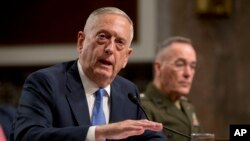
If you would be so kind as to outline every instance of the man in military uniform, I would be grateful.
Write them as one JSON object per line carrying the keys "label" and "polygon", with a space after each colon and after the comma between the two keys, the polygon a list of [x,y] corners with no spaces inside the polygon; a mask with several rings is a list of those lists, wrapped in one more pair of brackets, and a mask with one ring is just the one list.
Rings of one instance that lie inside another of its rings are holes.
{"label": "man in military uniform", "polygon": [[[173,37],[163,42],[156,56],[154,63],[154,77],[153,81],[149,83],[147,87],[145,92],[141,96],[141,102],[147,114],[151,120],[163,123],[167,127],[175,130],[179,132],[188,136],[192,133],[196,133],[201,132],[201,128],[195,113],[194,107],[186,97],[189,94],[195,72],[196,68],[196,53],[194,49],[190,39],[182,37]],[[170,141],[188,141],[191,139],[189,138],[170,131],[165,129],[164,133],[168,137]]]}

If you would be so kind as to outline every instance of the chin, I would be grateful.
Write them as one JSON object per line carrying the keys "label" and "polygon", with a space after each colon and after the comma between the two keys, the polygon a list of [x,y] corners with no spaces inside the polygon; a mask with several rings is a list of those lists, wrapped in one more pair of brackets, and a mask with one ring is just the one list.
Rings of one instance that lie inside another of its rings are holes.
{"label": "chin", "polygon": [[182,93],[181,96],[187,96],[189,94],[187,93]]}
{"label": "chin", "polygon": [[187,96],[189,94],[189,90],[182,90],[178,92],[183,96]]}
{"label": "chin", "polygon": [[113,74],[111,72],[113,71],[109,69],[105,69],[101,68],[103,69],[97,69],[95,70],[95,74],[102,76],[110,76]]}

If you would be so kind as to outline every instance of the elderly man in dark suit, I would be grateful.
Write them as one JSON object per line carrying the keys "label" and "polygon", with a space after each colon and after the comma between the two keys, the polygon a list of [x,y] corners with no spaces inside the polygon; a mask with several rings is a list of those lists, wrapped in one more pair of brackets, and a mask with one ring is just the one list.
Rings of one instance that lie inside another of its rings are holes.
{"label": "elderly man in dark suit", "polygon": [[146,120],[141,110],[133,103],[128,98],[128,94],[130,93],[138,97],[138,89],[133,83],[117,75],[120,70],[126,66],[128,59],[132,52],[131,44],[133,37],[133,24],[130,18],[124,12],[117,8],[111,7],[107,7],[98,9],[91,13],[87,20],[83,31],[78,32],[77,48],[79,55],[79,59],[59,64],[33,73],[26,79],[19,104],[17,118],[15,122],[14,133],[14,139],[17,141],[25,141],[32,140],[37,141],[41,140],[56,141],[77,141],[94,140],[98,141],[109,140],[122,140],[126,141],[139,140],[165,140],[164,136],[161,132],[163,124]]}

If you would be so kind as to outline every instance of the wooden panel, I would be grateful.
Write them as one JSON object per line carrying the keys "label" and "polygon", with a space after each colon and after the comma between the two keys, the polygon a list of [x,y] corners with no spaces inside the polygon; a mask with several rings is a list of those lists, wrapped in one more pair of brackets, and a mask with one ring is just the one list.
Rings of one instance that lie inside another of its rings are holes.
{"label": "wooden panel", "polygon": [[59,1],[53,0],[31,0],[21,1],[16,0],[12,1],[0,1],[0,15],[1,19],[0,26],[0,44],[28,44],[33,43],[37,44],[46,43],[44,44],[53,43],[75,43],[78,31],[83,29],[85,21],[88,16],[94,9],[105,6],[114,6],[119,8],[125,11],[129,15],[136,25],[137,19],[137,0],[104,0],[106,1],[94,0],[89,1],[83,0],[77,0],[73,1],[63,0]]}

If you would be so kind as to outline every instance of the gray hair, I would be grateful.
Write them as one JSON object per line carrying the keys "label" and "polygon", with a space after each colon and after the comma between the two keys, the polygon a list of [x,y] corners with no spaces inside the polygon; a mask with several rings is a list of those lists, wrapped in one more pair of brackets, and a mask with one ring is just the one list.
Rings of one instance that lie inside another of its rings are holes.
{"label": "gray hair", "polygon": [[193,48],[193,44],[191,40],[191,39],[185,37],[179,36],[173,36],[175,37],[171,37],[163,41],[158,48],[157,54],[156,55],[156,59],[159,59],[163,57],[165,53],[164,54],[164,50],[170,46],[174,43],[183,43],[190,44]]}
{"label": "gray hair", "polygon": [[100,16],[98,15],[109,14],[116,14],[124,17],[128,20],[131,25],[131,41],[132,41],[134,34],[133,22],[130,18],[125,12],[118,8],[114,7],[103,7],[98,9],[97,9],[92,12],[87,19],[86,23],[84,27],[84,32],[86,32],[93,23],[96,17]]}

